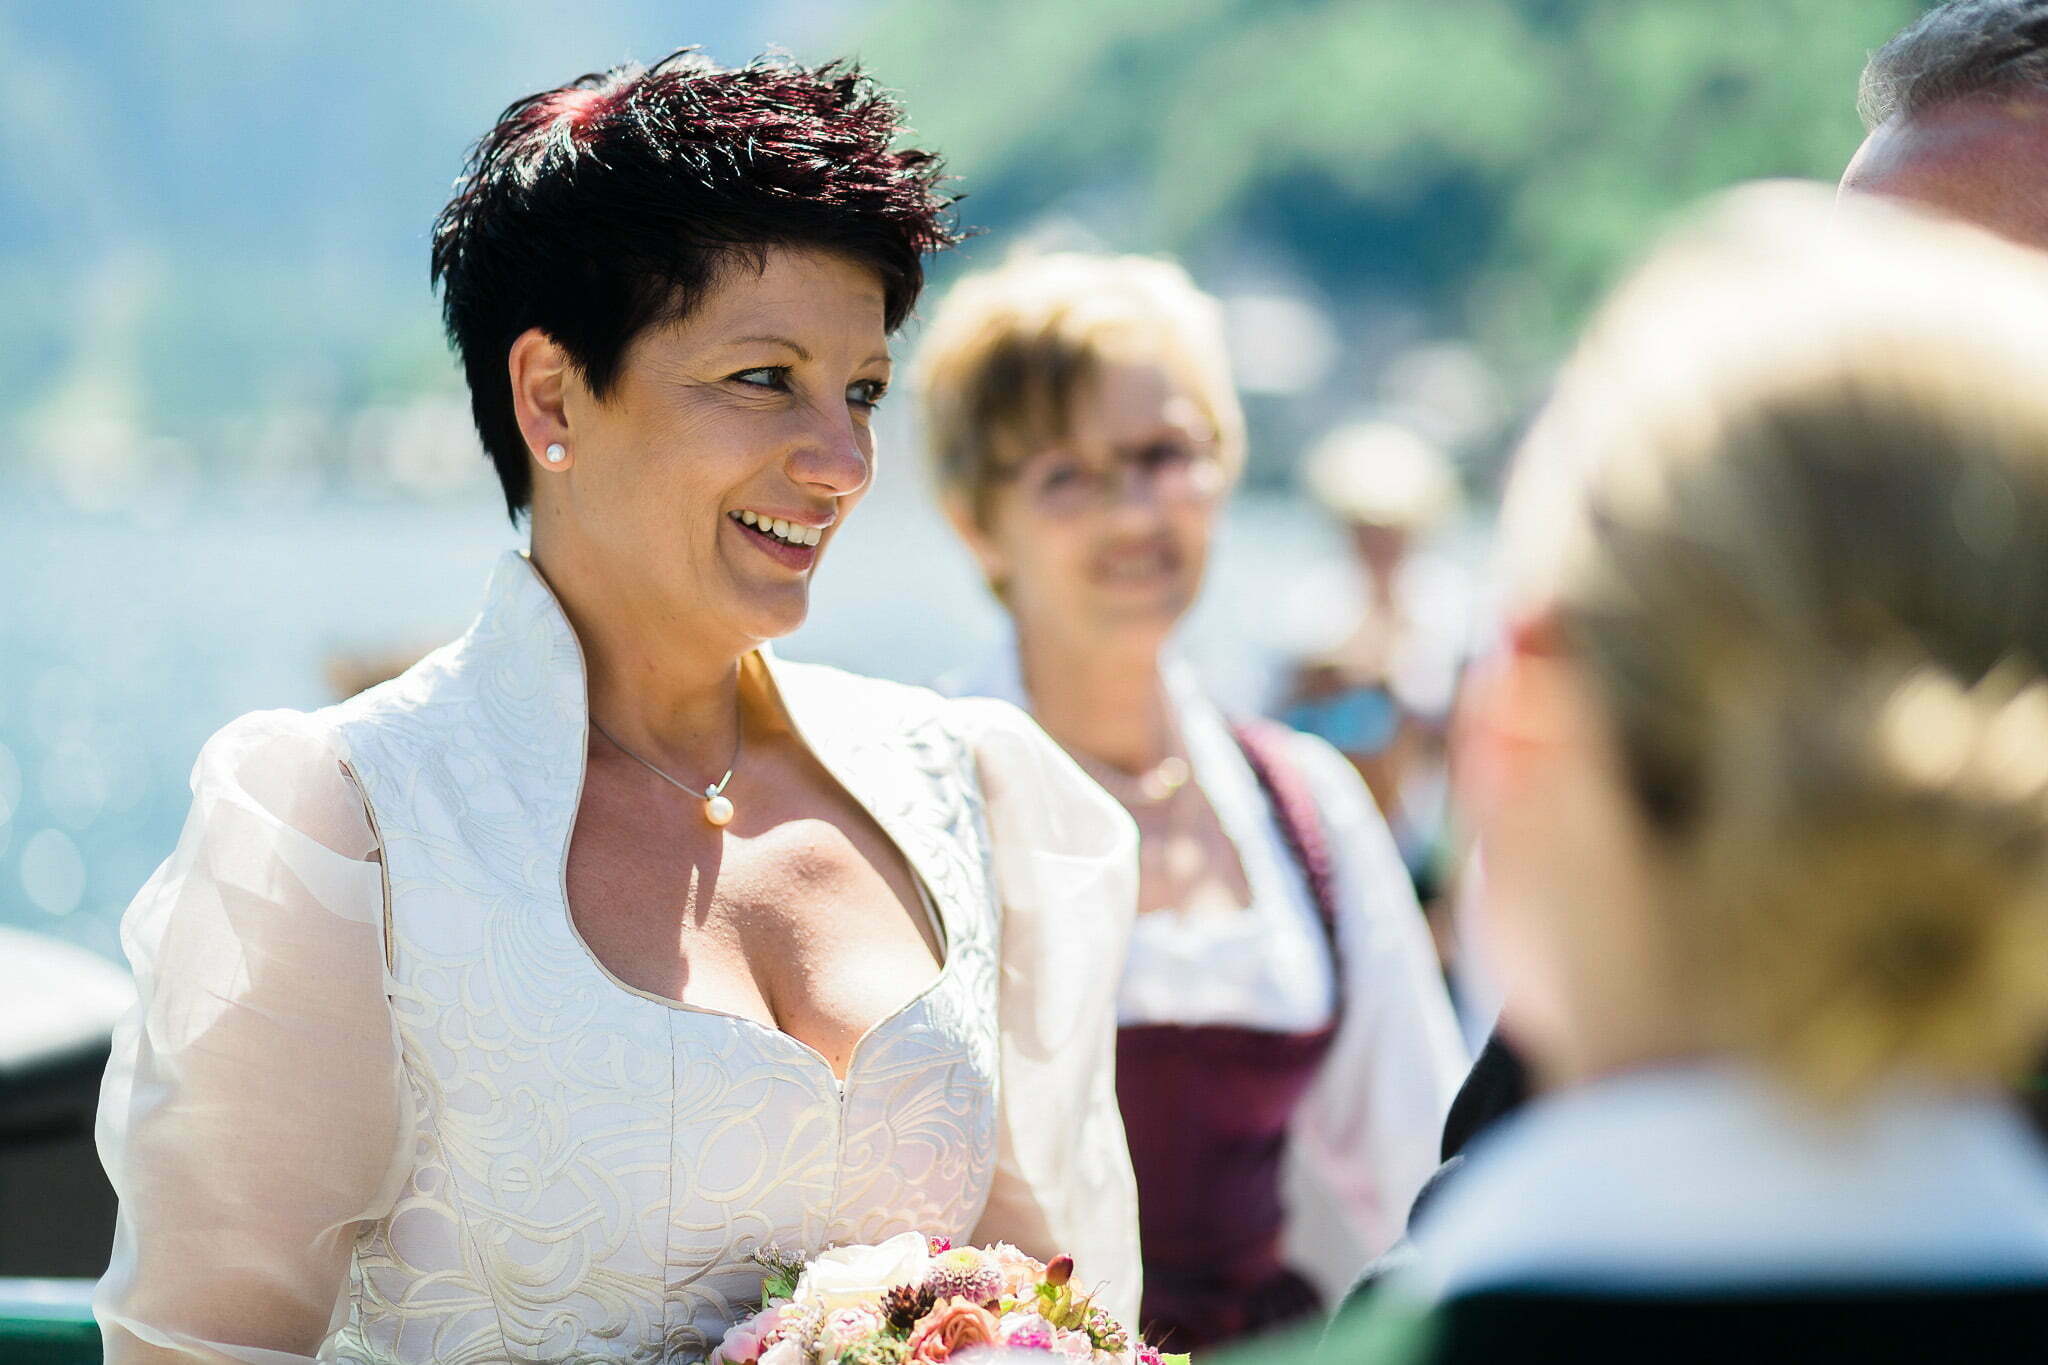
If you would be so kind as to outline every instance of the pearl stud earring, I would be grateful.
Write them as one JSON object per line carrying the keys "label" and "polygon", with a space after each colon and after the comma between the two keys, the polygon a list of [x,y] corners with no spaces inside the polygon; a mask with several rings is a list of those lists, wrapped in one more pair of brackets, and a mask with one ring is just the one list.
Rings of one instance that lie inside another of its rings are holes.
{"label": "pearl stud earring", "polygon": [[551,443],[546,447],[545,454],[546,461],[551,464],[561,464],[566,458],[567,452],[565,446],[560,443]]}

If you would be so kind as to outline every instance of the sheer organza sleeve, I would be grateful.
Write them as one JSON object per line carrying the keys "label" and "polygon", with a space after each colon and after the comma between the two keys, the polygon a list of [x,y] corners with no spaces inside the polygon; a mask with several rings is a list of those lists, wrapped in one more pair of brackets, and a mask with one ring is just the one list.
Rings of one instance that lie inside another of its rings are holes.
{"label": "sheer organza sleeve", "polygon": [[1007,1241],[1040,1258],[1063,1252],[1074,1257],[1078,1282],[1099,1290],[1099,1303],[1125,1323],[1136,1325],[1141,1286],[1135,1183],[1115,1089],[1116,995],[1136,907],[1136,832],[1127,814],[1083,773],[1027,716],[1006,702],[977,699],[958,702],[974,734],[1002,903],[1001,1006],[1001,1131],[998,1172],[976,1242]]}
{"label": "sheer organza sleeve", "polygon": [[384,887],[374,834],[361,796],[317,720],[295,712],[266,712],[238,719],[207,743],[192,774],[193,805],[176,850],[135,897],[122,923],[122,941],[137,978],[139,1002],[118,1027],[98,1112],[98,1146],[121,1203],[112,1262],[94,1297],[108,1362],[286,1362],[310,1359],[341,1325],[355,1230],[390,1208],[403,1181],[410,1122],[383,962]]}
{"label": "sheer organza sleeve", "polygon": [[1436,1168],[1444,1116],[1469,1065],[1430,937],[1393,838],[1358,773],[1345,758],[1321,739],[1297,735],[1293,754],[1316,799],[1334,854],[1344,1016],[1329,1056],[1290,1128],[1287,1247],[1290,1259],[1329,1293],[1341,1293],[1366,1263],[1401,1237],[1414,1195]]}

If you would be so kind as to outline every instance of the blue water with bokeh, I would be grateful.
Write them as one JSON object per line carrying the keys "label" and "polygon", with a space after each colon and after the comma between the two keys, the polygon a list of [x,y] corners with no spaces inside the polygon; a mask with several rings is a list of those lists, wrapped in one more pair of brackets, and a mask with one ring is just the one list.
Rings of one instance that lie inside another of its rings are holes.
{"label": "blue water with bokeh", "polygon": [[[0,799],[0,921],[55,935],[119,960],[119,912],[173,846],[186,811],[188,771],[204,738],[239,713],[269,707],[314,708],[336,699],[328,668],[335,658],[421,654],[466,626],[496,557],[521,542],[485,485],[433,500],[352,497],[258,484],[200,487],[171,506],[145,497],[117,509],[85,510],[48,490],[0,483]],[[912,479],[879,489],[857,512],[821,569],[810,623],[782,648],[788,655],[920,683],[985,655],[1000,637],[1000,621],[966,560]],[[1188,648],[1226,699],[1255,706],[1307,611],[1341,612],[1321,586],[1340,565],[1336,536],[1312,510],[1286,494],[1239,498],[1219,547],[1206,600],[1188,629]]]}

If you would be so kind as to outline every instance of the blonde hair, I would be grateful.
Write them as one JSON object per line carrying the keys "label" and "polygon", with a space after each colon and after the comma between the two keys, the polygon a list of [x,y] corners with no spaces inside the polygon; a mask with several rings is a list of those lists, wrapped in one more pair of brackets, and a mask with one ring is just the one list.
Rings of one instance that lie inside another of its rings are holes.
{"label": "blonde hair", "polygon": [[964,278],[949,291],[930,323],[920,347],[918,377],[926,439],[940,492],[960,497],[978,522],[985,523],[995,488],[1021,460],[1066,438],[1074,407],[1105,365],[1130,362],[1158,363],[1181,385],[1216,433],[1220,458],[1233,475],[1243,462],[1244,422],[1230,372],[1220,307],[1173,262],[1147,257],[1056,253],[1018,255],[992,271]]}
{"label": "blonde hair", "polygon": [[1817,1099],[1845,1102],[1899,1071],[1978,1081],[2018,1075],[2048,1032],[2048,421],[2048,261],[1973,232],[1871,207],[1833,204],[1811,187],[1739,190],[1655,259],[1607,306],[1569,366],[1516,467],[1503,523],[1512,588],[1525,610],[1551,612],[1606,703],[1627,773],[1669,879],[1668,938],[1713,1040],[1761,1061]]}

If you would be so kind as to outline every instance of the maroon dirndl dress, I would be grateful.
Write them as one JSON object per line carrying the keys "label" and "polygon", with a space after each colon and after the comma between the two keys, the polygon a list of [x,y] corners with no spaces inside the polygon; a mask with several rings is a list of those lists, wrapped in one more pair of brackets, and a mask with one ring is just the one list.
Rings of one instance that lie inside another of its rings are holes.
{"label": "maroon dirndl dress", "polygon": [[[1289,1125],[1330,1050],[1344,1006],[1339,970],[1337,1006],[1328,1025],[1312,1032],[1288,1033],[1233,1026],[1135,1025],[1119,1030],[1117,1088],[1137,1181],[1144,1284],[1140,1328],[1149,1343],[1174,1352],[1200,1350],[1311,1317],[1323,1307],[1316,1289],[1280,1259],[1284,1212],[1279,1185]],[[1232,727],[1309,887],[1335,967],[1339,963],[1334,880],[1328,846],[1312,795],[1285,753],[1286,731],[1265,722]]]}

